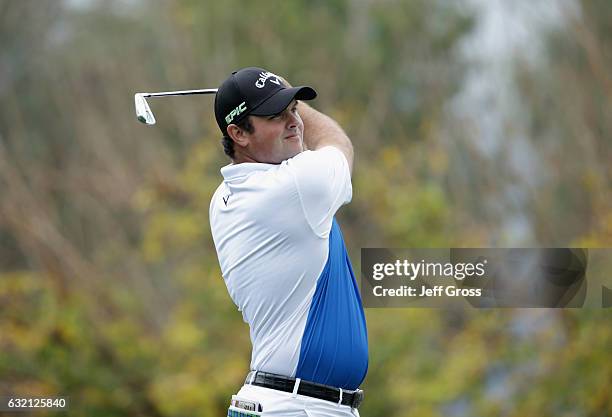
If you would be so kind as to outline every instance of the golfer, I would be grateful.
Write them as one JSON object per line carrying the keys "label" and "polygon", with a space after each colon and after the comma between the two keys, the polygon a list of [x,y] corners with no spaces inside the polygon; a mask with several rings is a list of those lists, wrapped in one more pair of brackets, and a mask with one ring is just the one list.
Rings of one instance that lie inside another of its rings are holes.
{"label": "golfer", "polygon": [[224,180],[214,193],[210,206],[210,219],[212,234],[224,280],[230,295],[250,327],[252,358],[244,386],[232,398],[228,416],[358,416],[358,408],[364,393],[358,389],[365,377],[368,366],[368,348],[366,324],[360,296],[340,228],[334,216],[339,208],[350,201],[352,196],[351,178],[353,154],[351,141],[335,121],[304,103],[318,95],[311,87],[290,87],[278,76],[264,69],[250,67],[232,73],[219,88],[215,100],[215,116],[223,137],[224,150],[233,162],[220,170]]}

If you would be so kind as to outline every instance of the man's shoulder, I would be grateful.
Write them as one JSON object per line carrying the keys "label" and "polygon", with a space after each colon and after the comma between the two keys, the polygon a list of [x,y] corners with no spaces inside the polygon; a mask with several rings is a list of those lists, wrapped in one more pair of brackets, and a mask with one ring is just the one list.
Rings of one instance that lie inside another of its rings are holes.
{"label": "man's shoulder", "polygon": [[333,146],[326,146],[316,150],[306,150],[291,158],[284,162],[291,164],[296,162],[307,161],[312,162],[315,166],[323,163],[342,163],[343,153],[337,148]]}
{"label": "man's shoulder", "polygon": [[[223,180],[211,197],[210,210],[225,210],[234,207],[243,209],[254,210],[253,215],[266,211],[270,206],[283,207],[279,202],[290,200],[297,192],[297,187],[293,175],[281,164],[262,170],[250,171],[241,176]],[[230,203],[240,201],[238,206]]]}
{"label": "man's shoulder", "polygon": [[212,194],[209,206],[209,214],[213,214],[212,213],[216,206],[218,202],[222,200],[221,193],[222,195],[223,191],[227,189],[225,185],[225,182],[221,182],[219,185]]}

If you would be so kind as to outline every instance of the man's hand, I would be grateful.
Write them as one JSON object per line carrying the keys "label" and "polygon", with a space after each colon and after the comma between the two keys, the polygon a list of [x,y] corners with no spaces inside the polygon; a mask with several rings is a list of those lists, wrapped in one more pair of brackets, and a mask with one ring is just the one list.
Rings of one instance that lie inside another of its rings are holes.
{"label": "man's hand", "polygon": [[[352,143],[342,128],[333,119],[318,111],[302,101],[298,101],[298,111],[304,123],[304,144],[306,149],[312,150],[316,150],[326,146],[333,146],[339,149],[346,157],[351,173],[353,164],[354,155]],[[280,76],[277,76],[286,87],[291,88],[292,86],[287,80]]]}

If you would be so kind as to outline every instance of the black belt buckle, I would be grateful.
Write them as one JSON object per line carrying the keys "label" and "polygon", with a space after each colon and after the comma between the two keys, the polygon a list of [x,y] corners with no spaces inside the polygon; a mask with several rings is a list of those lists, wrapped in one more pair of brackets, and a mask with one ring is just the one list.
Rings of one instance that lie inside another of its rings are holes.
{"label": "black belt buckle", "polygon": [[364,398],[364,394],[363,390],[358,389],[354,391],[353,396],[353,400],[351,406],[353,408],[357,409],[360,405],[362,402]]}

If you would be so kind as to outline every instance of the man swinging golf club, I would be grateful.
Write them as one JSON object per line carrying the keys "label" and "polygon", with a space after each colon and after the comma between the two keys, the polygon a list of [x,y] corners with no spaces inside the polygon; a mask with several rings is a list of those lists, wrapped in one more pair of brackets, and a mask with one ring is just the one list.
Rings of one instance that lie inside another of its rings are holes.
{"label": "man swinging golf club", "polygon": [[279,76],[260,68],[250,67],[234,72],[220,86],[215,98],[215,116],[223,137],[223,148],[233,162],[220,170],[224,180],[214,193],[210,206],[210,224],[222,273],[230,295],[250,327],[252,354],[250,369],[243,386],[233,398],[227,416],[359,416],[357,409],[363,398],[363,392],[358,389],[366,374],[368,366],[367,330],[360,295],[340,229],[334,217],[337,210],[352,199],[351,177],[353,154],[351,141],[335,121],[304,103],[318,95],[311,87],[289,87]]}

